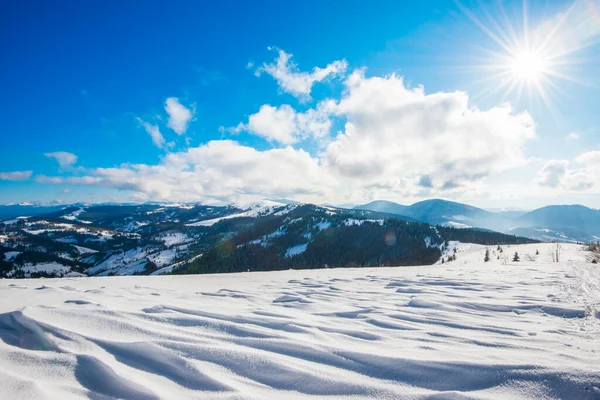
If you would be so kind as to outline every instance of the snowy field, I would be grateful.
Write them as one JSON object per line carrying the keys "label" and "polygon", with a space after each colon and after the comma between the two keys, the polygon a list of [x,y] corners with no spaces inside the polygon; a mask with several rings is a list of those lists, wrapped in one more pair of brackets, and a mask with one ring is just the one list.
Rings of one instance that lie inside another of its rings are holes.
{"label": "snowy field", "polygon": [[[501,258],[494,247],[491,262],[483,263],[485,247],[460,244],[456,261],[428,267],[316,270],[222,275],[83,278],[0,281],[0,398],[63,399],[75,398],[178,399],[195,398],[237,399],[356,398],[399,399],[516,399],[600,399],[600,267],[590,262],[581,246],[563,245],[560,263],[552,263],[550,244],[505,247]],[[511,263],[513,252],[518,251],[522,261]]]}

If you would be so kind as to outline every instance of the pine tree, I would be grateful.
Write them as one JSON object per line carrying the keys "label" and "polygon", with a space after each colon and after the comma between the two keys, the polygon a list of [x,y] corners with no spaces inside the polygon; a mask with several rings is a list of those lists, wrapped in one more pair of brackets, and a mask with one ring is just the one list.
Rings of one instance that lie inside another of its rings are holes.
{"label": "pine tree", "polygon": [[485,255],[484,262],[489,262],[490,260],[490,254],[489,249],[486,249]]}
{"label": "pine tree", "polygon": [[514,256],[512,261],[515,262],[519,262],[520,260],[520,256],[519,258],[518,252],[515,252]]}

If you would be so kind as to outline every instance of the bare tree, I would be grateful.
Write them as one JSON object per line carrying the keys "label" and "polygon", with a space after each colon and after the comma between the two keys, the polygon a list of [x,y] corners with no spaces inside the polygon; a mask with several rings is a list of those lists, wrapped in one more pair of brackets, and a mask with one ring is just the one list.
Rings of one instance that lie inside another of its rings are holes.
{"label": "bare tree", "polygon": [[557,263],[560,262],[561,251],[561,247],[560,243],[556,243],[553,247],[551,251],[552,251],[552,260]]}

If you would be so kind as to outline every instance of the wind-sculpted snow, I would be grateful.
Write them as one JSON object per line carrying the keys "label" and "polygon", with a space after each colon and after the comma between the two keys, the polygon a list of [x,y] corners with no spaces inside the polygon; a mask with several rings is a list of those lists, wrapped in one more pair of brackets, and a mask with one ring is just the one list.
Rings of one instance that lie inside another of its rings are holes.
{"label": "wind-sculpted snow", "polygon": [[499,260],[483,264],[484,246],[458,245],[457,260],[449,264],[424,267],[318,270],[190,276],[80,278],[0,281],[0,389],[2,398],[68,399],[73,398],[178,399],[193,398],[240,399],[348,398],[409,399],[441,398],[464,399],[552,398],[600,399],[600,268],[586,261],[587,254],[577,245],[564,245],[561,264],[549,262],[550,245],[539,244],[507,247],[504,252],[518,251],[524,261],[506,265]]}

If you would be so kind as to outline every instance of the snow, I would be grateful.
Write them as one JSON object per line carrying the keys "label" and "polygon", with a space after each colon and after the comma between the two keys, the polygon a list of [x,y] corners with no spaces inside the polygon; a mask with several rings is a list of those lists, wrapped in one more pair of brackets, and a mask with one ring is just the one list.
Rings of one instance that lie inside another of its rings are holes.
{"label": "snow", "polygon": [[463,223],[452,221],[448,221],[445,225],[449,227],[460,229],[465,229],[470,228],[472,227],[468,225]]}
{"label": "snow", "polygon": [[[53,232],[74,231],[81,234],[86,234],[99,237],[96,239],[86,239],[86,241],[104,241],[114,237],[114,233],[105,230],[85,228],[66,223],[55,223],[41,220],[34,223],[27,223],[28,227],[37,227],[42,226],[45,228],[37,229],[23,229],[23,231],[33,235],[37,235]],[[71,243],[71,238],[63,238],[57,240],[66,243]]]}
{"label": "snow", "polygon": [[347,226],[357,225],[359,226],[366,222],[371,223],[376,223],[380,225],[383,225],[384,221],[383,219],[359,219],[349,218],[344,220],[344,224]]}
{"label": "snow", "polygon": [[69,278],[78,277],[84,277],[87,275],[78,272],[72,271],[63,275],[63,277]]}
{"label": "snow", "polygon": [[15,224],[21,220],[26,220],[31,217],[25,216],[20,216],[13,219],[1,221],[2,223],[6,225],[10,225]]}
{"label": "snow", "polygon": [[[265,201],[267,200],[243,206],[238,205],[235,207],[240,207],[247,210],[246,211],[212,219],[186,224],[186,226],[211,226],[223,220],[235,218],[248,217],[255,218],[264,215],[269,215],[275,213],[275,215],[284,215],[280,212],[288,212],[290,208],[293,210],[294,206],[289,207],[284,204],[272,201]],[[284,208],[282,211],[280,208]],[[277,213],[275,210],[279,210]]]}
{"label": "snow", "polygon": [[197,205],[193,204],[174,203],[170,203],[168,204],[164,204],[164,207],[169,208],[192,209]]}
{"label": "snow", "polygon": [[26,398],[297,399],[324,398],[423,399],[427,398],[460,399],[598,399],[600,395],[600,364],[598,358],[600,331],[600,267],[589,263],[581,246],[564,244],[560,263],[550,262],[551,243],[504,247],[503,253],[532,255],[534,260],[503,264],[500,260],[483,263],[485,246],[456,243],[457,262],[425,267],[327,269],[214,275],[0,280],[0,383],[3,398]]}
{"label": "snow", "polygon": [[331,222],[327,221],[321,221],[315,225],[315,228],[319,228],[317,229],[320,231],[327,229],[331,226]]}
{"label": "snow", "polygon": [[142,221],[132,220],[127,223],[127,224],[122,227],[121,226],[121,231],[128,232],[132,232],[138,229],[148,225],[151,223],[147,221]]}
{"label": "snow", "polygon": [[223,220],[230,219],[234,218],[247,217],[251,216],[251,212],[247,210],[247,212],[238,213],[212,219],[186,224],[186,226],[190,226],[194,227],[201,226],[207,226],[205,227],[211,226]]}
{"label": "snow", "polygon": [[293,246],[287,249],[286,252],[285,257],[288,258],[295,256],[304,252],[306,249],[308,245],[306,242],[305,244],[301,244]]}
{"label": "snow", "polygon": [[11,261],[15,259],[21,252],[17,251],[9,251],[4,253],[4,261]]}
{"label": "snow", "polygon": [[[469,220],[471,219],[463,215],[455,215],[448,218],[451,219],[454,219],[460,221],[464,221]],[[449,217],[445,217],[447,218]]]}
{"label": "snow", "polygon": [[191,239],[189,236],[183,233],[179,232],[169,232],[159,238],[159,240],[163,241],[166,246],[170,246],[183,243],[189,242]]}
{"label": "snow", "polygon": [[80,254],[80,255],[89,254],[93,254],[98,252],[99,251],[85,247],[76,245],[72,246],[75,247]]}
{"label": "snow", "polygon": [[165,267],[163,267],[151,273],[150,275],[160,275],[172,272],[173,270],[182,266],[183,265],[188,264],[201,257],[202,255],[203,254],[199,254],[187,260],[178,262]]}
{"label": "snow", "polygon": [[150,260],[154,262],[156,265],[160,267],[165,265],[171,263],[175,257],[176,257],[177,253],[175,249],[169,249],[154,254],[149,256]]}
{"label": "snow", "polygon": [[[50,274],[54,273],[58,275],[63,275],[71,272],[71,268],[62,264],[54,262],[49,262],[47,263],[43,263],[35,264],[27,263],[20,268],[24,273],[26,277],[30,277],[31,274],[35,272],[42,272]],[[13,271],[9,272],[8,275],[12,276]]]}
{"label": "snow", "polygon": [[61,218],[71,221],[77,222],[85,224],[89,224],[93,223],[90,221],[77,219],[79,215],[84,212],[84,208],[80,206],[80,208],[76,210],[69,214],[63,215]]}
{"label": "snow", "polygon": [[146,257],[148,253],[141,248],[136,248],[123,253],[117,253],[110,256],[99,264],[87,270],[88,274],[94,275],[103,271],[107,273],[119,271],[120,274],[140,272],[143,271],[147,262]]}
{"label": "snow", "polygon": [[87,269],[87,273],[91,275],[107,275],[112,272],[121,275],[130,275],[143,272],[149,260],[155,263],[158,267],[162,267],[172,262],[177,255],[177,249],[173,248],[160,251],[156,249],[139,247],[125,252],[116,253],[111,255],[100,263]]}

